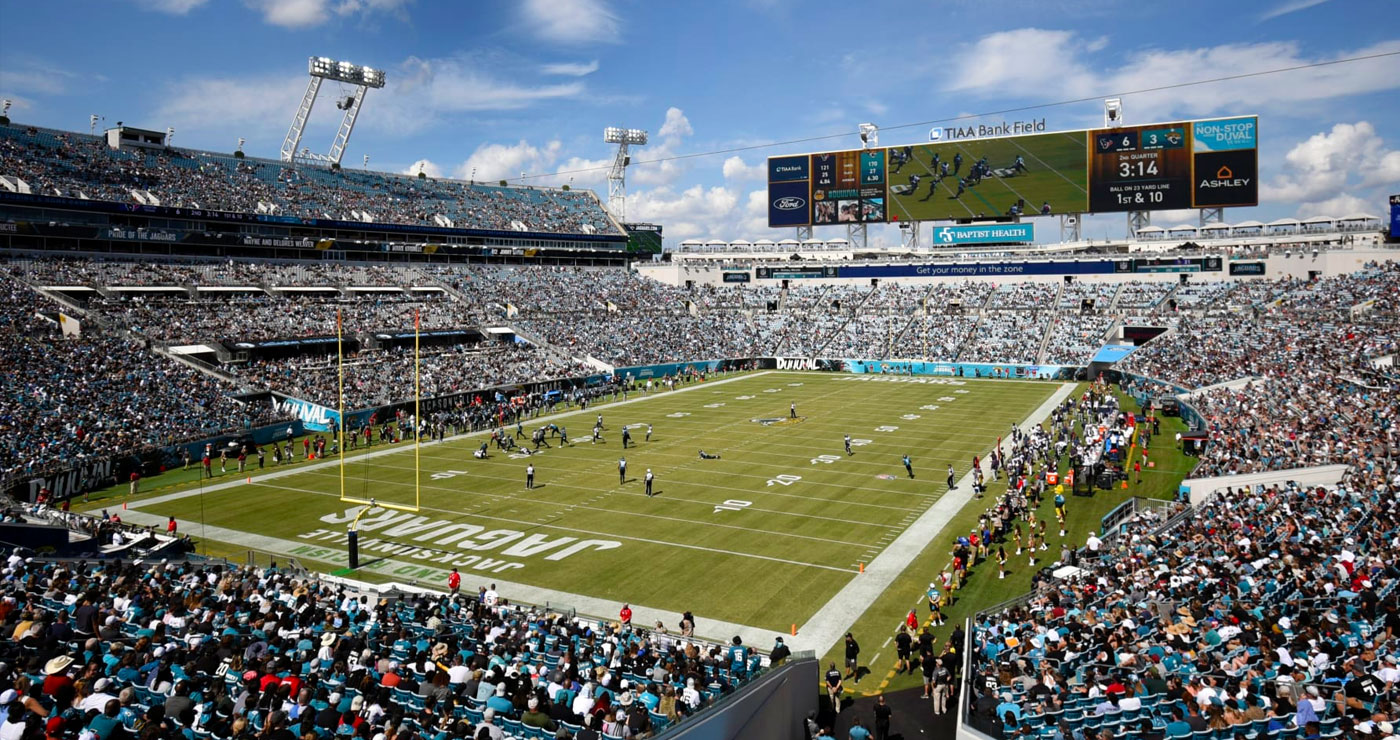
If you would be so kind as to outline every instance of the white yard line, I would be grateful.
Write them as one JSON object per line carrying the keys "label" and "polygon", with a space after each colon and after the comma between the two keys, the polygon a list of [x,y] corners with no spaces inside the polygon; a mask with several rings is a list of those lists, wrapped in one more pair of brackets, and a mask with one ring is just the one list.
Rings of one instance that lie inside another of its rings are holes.
{"label": "white yard line", "polygon": [[[804,624],[789,645],[795,650],[814,650],[820,657],[828,652],[870,606],[879,598],[922,551],[972,499],[973,474],[970,470],[957,483],[957,488],[946,494],[930,507],[888,547],[877,557],[865,566],[865,572],[854,577]],[[1038,425],[1077,387],[1075,383],[1065,382],[1020,425],[1024,431]]]}
{"label": "white yard line", "polygon": [[[624,401],[610,402],[601,407],[593,406],[586,410],[576,409],[538,417],[532,421],[540,422],[568,418],[572,416],[599,413],[601,408],[612,408],[681,393],[686,393],[744,380],[778,373],[778,371],[761,371],[747,375],[710,381],[673,391],[648,395],[637,395]],[[139,507],[176,500],[203,493],[215,492],[240,485],[246,485],[246,481],[229,481],[153,497],[133,504]],[[258,481],[262,482],[300,473],[338,467],[341,460],[337,457],[321,462],[258,475]],[[357,460],[372,459],[387,455],[412,452],[412,445],[401,445],[350,455],[345,462],[350,463]],[[423,449],[459,440],[490,436],[493,430],[481,430],[454,435],[441,441],[432,441],[421,443]]]}
{"label": "white yard line", "polygon": [[[616,621],[621,602],[500,580],[493,573],[475,574],[467,570],[462,573],[465,586],[474,577],[482,585],[494,583],[499,593],[511,600],[531,604],[565,606],[575,609],[582,615]],[[302,548],[323,546],[314,540],[286,540],[214,526],[204,526],[206,538],[266,552],[313,559],[304,554],[298,555],[294,552]],[[745,643],[754,646],[769,646],[775,631],[696,616],[696,633],[724,643],[736,635],[742,637]],[[433,571],[436,578],[426,585],[437,589],[447,582],[448,571],[429,567],[422,562],[380,559],[370,556],[365,560],[380,560],[372,571],[392,576],[400,568],[420,575],[425,569]],[[674,629],[680,616],[677,612],[631,603],[634,623],[649,627],[659,621]],[[166,517],[138,511],[126,511],[125,518],[128,522],[141,525],[164,527]],[[337,551],[340,561],[344,565],[344,552]],[[470,593],[473,589],[468,585],[466,591]]]}

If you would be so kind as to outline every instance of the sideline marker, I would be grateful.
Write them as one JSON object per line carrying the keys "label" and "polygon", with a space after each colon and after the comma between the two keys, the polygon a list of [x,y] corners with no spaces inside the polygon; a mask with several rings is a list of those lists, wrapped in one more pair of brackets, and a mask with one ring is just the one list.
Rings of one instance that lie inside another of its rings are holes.
{"label": "sideline marker", "polygon": [[791,636],[796,636],[797,634],[797,627],[795,623],[794,622],[791,626]]}

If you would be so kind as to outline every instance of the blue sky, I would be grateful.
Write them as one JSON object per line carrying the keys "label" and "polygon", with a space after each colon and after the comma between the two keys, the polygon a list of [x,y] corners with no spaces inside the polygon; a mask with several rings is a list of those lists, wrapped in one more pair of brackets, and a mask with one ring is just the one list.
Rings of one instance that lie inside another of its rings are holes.
{"label": "blue sky", "polygon": [[[633,154],[628,218],[664,224],[669,242],[687,238],[781,238],[789,234],[766,228],[762,163],[771,154],[857,147],[856,124],[869,120],[885,127],[882,145],[926,140],[927,128],[889,129],[903,124],[1400,50],[1393,0],[1283,0],[1150,3],[1097,0],[1033,0],[837,3],[814,0],[715,0],[703,3],[632,0],[517,0],[513,2],[433,2],[426,0],[130,0],[34,3],[0,0],[6,40],[0,47],[0,96],[13,100],[12,120],[85,132],[90,114],[154,129],[176,127],[175,144],[230,152],[242,136],[250,155],[275,157],[306,82],[306,57],[323,55],[384,68],[389,86],[371,93],[343,162],[358,167],[367,153],[373,169],[486,179],[571,171],[531,182],[569,182],[606,192],[604,126],[619,125],[650,130],[651,145]],[[1251,113],[1261,115],[1261,207],[1226,211],[1226,221],[1385,211],[1385,195],[1400,191],[1400,55],[1382,59],[1124,97],[1128,123]],[[1053,130],[1095,126],[1103,120],[1099,102],[1035,110]],[[302,144],[327,150],[339,118],[326,85]],[[1120,214],[1088,220],[1086,237],[1122,236]],[[645,160],[742,147],[763,148],[649,164]],[[1153,219],[1167,226],[1195,216],[1169,212]],[[871,238],[898,243],[894,228],[879,228]],[[822,141],[770,146],[775,142],[831,135]],[[1041,238],[1052,237],[1058,224],[1046,221]]]}

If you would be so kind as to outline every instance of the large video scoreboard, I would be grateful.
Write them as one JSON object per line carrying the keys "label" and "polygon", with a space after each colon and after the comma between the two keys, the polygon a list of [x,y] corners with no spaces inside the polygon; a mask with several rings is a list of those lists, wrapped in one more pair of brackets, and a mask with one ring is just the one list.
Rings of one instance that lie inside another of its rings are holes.
{"label": "large video scoreboard", "polygon": [[955,140],[887,148],[773,157],[769,159],[769,225],[775,227],[909,221],[933,221],[1020,216],[1251,206],[1258,204],[1257,161],[1257,118],[1252,116],[991,138]]}

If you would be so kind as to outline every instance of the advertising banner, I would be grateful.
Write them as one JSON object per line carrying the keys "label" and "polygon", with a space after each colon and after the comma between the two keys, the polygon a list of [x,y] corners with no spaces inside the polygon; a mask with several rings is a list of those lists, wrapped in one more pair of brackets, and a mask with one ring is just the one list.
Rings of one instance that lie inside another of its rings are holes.
{"label": "advertising banner", "polygon": [[1115,272],[1115,262],[1111,260],[1091,260],[1087,261],[1054,261],[1038,262],[940,263],[936,264],[843,266],[839,267],[839,276],[843,278],[945,277],[1012,276],[1037,275],[1070,275],[1111,274]]}
{"label": "advertising banner", "polygon": [[340,420],[340,415],[338,411],[307,401],[279,394],[273,394],[276,399],[276,409],[294,416],[301,421],[305,429],[313,431],[327,432],[337,430]]}
{"label": "advertising banner", "polygon": [[1114,363],[1125,358],[1139,348],[1133,345],[1105,345],[1098,350],[1092,358],[1092,362],[1099,363]]}
{"label": "advertising banner", "polygon": [[1034,242],[1034,225],[1028,222],[1021,223],[998,224],[975,226],[946,226],[935,229],[932,234],[933,241],[936,246],[973,244],[1026,243]]}
{"label": "advertising banner", "polygon": [[1078,366],[990,363],[955,363],[909,360],[869,360],[843,359],[824,361],[843,363],[845,371],[856,374],[884,374],[898,376],[941,376],[963,378],[992,378],[1062,380],[1073,379],[1079,370]]}

